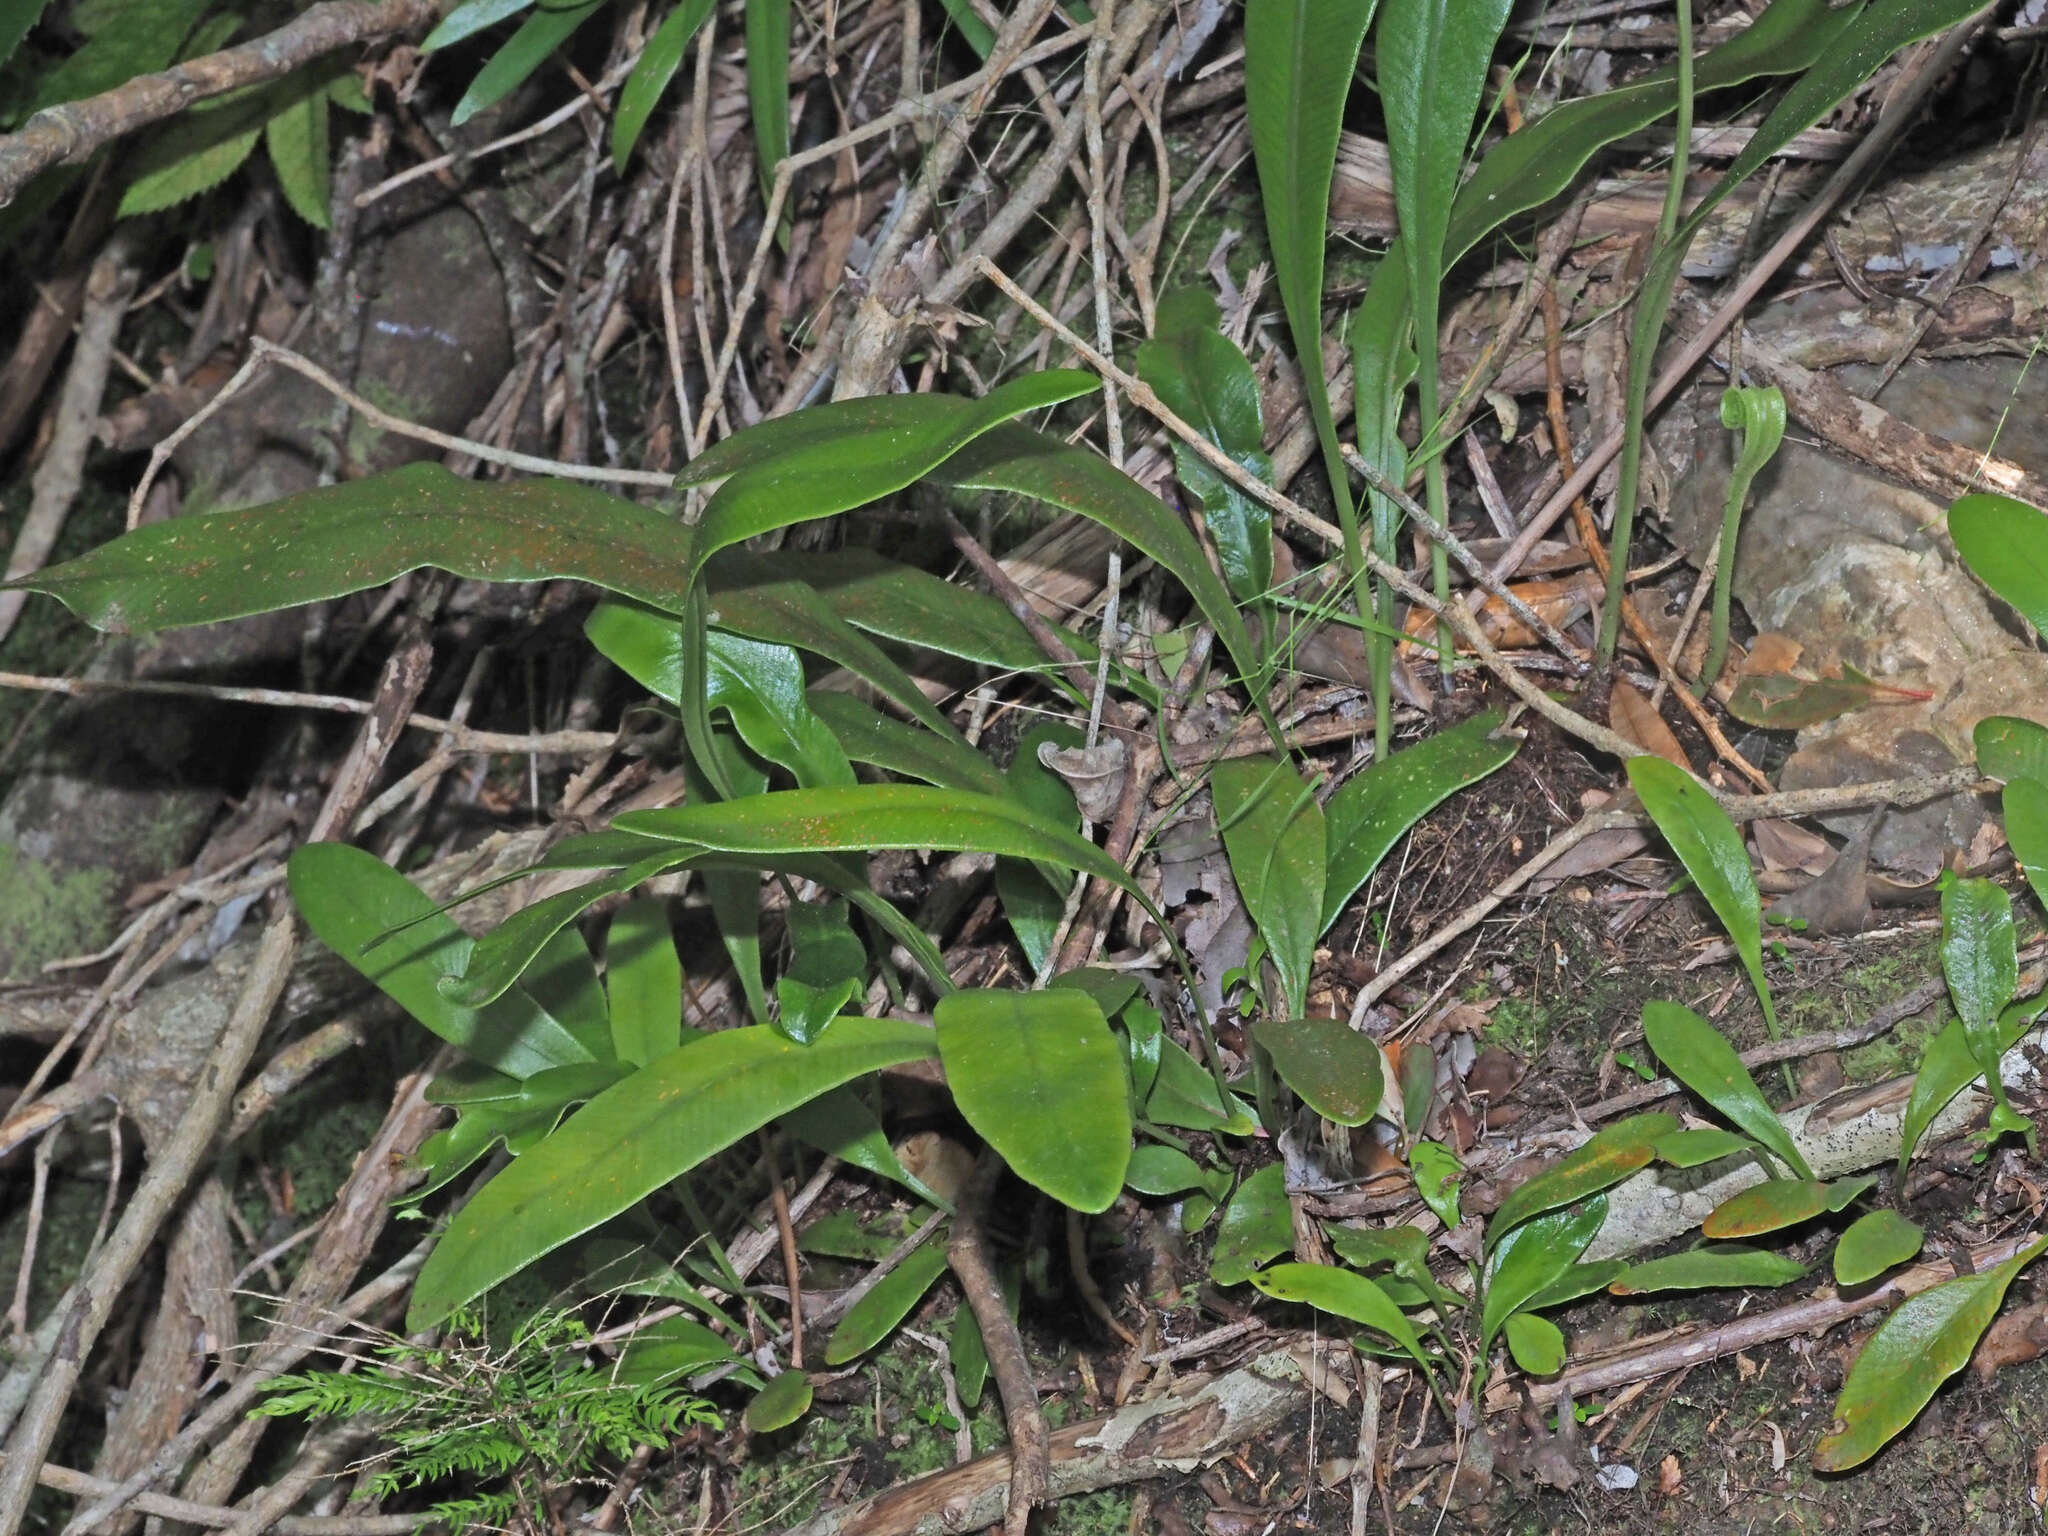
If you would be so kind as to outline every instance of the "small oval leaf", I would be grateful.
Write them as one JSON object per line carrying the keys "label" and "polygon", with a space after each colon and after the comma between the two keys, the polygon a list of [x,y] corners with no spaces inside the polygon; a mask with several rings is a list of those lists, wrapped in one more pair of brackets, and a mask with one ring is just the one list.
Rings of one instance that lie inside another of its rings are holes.
{"label": "small oval leaf", "polygon": [[1269,1052],[1282,1079],[1317,1115],[1346,1127],[1366,1124],[1379,1109],[1385,1085],[1380,1048],[1368,1037],[1333,1017],[1262,1021],[1254,1029],[1254,1039]]}
{"label": "small oval leaf", "polygon": [[747,1428],[754,1433],[765,1434],[788,1427],[806,1414],[812,1403],[813,1389],[808,1377],[802,1371],[788,1370],[775,1377],[749,1402],[743,1416]]}
{"label": "small oval leaf", "polygon": [[1211,1277],[1218,1285],[1233,1285],[1251,1278],[1257,1268],[1293,1247],[1292,1214],[1285,1190],[1283,1165],[1275,1163],[1262,1168],[1243,1181],[1223,1213],[1211,1261]]}
{"label": "small oval leaf", "polygon": [[1835,1249],[1833,1267],[1837,1283],[1846,1286],[1860,1285],[1917,1255],[1925,1238],[1921,1227],[1887,1207],[1865,1213],[1844,1232]]}
{"label": "small oval leaf", "polygon": [[1524,1371],[1537,1376],[1553,1375],[1562,1369],[1566,1356],[1566,1341],[1560,1329],[1548,1319],[1529,1313],[1518,1313],[1507,1320],[1504,1332],[1509,1351],[1516,1362]]}

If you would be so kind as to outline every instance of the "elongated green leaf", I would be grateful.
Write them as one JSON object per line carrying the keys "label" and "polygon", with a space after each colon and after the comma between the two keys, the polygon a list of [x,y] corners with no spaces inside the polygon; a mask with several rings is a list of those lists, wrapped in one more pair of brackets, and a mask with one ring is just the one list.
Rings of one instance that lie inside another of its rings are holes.
{"label": "elongated green leaf", "polygon": [[1094,377],[1068,369],[1021,376],[978,400],[931,394],[876,396],[832,403],[761,423],[719,443],[686,465],[677,483],[686,486],[729,475],[705,508],[699,523],[693,575],[713,554],[758,534],[856,508],[903,489],[933,471],[978,438],[1018,416],[1095,391]]}
{"label": "elongated green leaf", "polygon": [[471,579],[522,582],[574,577],[659,607],[679,608],[686,595],[689,531],[661,514],[577,484],[544,479],[490,484],[461,480],[436,463],[417,463],[384,474],[291,496],[261,507],[179,519],[138,528],[80,557],[15,581],[10,588],[53,594],[89,625],[116,633],[145,632],[271,612],[379,586],[411,570],[431,565]]}
{"label": "elongated green leaf", "polygon": [[444,998],[471,1007],[481,1007],[499,997],[533,964],[546,945],[594,904],[613,895],[625,894],[652,877],[690,863],[696,850],[679,847],[671,853],[654,855],[587,883],[536,901],[514,913],[479,940],[460,976],[446,976],[439,984]]}
{"label": "elongated green leaf", "polygon": [[1989,492],[1960,497],[1948,510],[1948,529],[1958,552],[1977,579],[2015,607],[2035,629],[2048,630],[2048,511]]}
{"label": "elongated green leaf", "polygon": [[1978,722],[1973,732],[1973,743],[1979,771],[1985,776],[2008,782],[2023,777],[2048,783],[2048,728],[2030,719],[2008,716],[1988,716]]}
{"label": "elongated green leaf", "polygon": [[1417,1190],[1425,1205],[1444,1225],[1447,1230],[1454,1230],[1460,1223],[1460,1198],[1463,1167],[1454,1153],[1440,1143],[1418,1138],[1410,1148],[1409,1159]]}
{"label": "elongated green leaf", "polygon": [[1883,1323],[1860,1352],[1845,1381],[1834,1410],[1838,1427],[1819,1440],[1812,1462],[1820,1471],[1844,1471],[1867,1460],[1910,1424],[1941,1384],[1965,1365],[1996,1314],[2013,1279],[2048,1246],[2043,1238],[1989,1271],[1948,1281],[1905,1300]]}
{"label": "elongated green leaf", "polygon": [[1374,1041],[1339,1020],[1327,1018],[1261,1021],[1255,1028],[1254,1039],[1270,1053],[1281,1078],[1314,1112],[1342,1126],[1365,1125],[1378,1111],[1385,1086],[1381,1051]]}
{"label": "elongated green leaf", "polygon": [[769,1381],[749,1403],[742,1416],[748,1430],[756,1434],[768,1434],[786,1428],[808,1413],[814,1397],[813,1385],[803,1371],[786,1370]]}
{"label": "elongated green leaf", "polygon": [[1724,927],[1758,995],[1772,1039],[1780,1033],[1763,969],[1760,902],[1742,836],[1705,787],[1686,770],[1661,758],[1647,755],[1629,760],[1627,771],[1632,785],[1645,808]]}
{"label": "elongated green leaf", "polygon": [[1615,1185],[1652,1161],[1656,1141],[1680,1128],[1676,1116],[1651,1112],[1615,1122],[1557,1163],[1516,1188],[1496,1210],[1488,1226],[1487,1245],[1491,1249],[1519,1224],[1538,1213],[1567,1205]]}
{"label": "elongated green leaf", "polygon": [[[1271,481],[1271,461],[1265,450],[1259,384],[1245,355],[1218,330],[1220,314],[1215,299],[1203,289],[1189,288],[1170,293],[1158,304],[1154,337],[1137,348],[1137,372],[1169,408],[1201,432],[1208,441],[1262,480]],[[1266,596],[1272,580],[1271,514],[1180,441],[1174,443],[1176,474],[1183,487],[1198,501],[1231,591],[1242,601],[1256,601]]]}
{"label": "elongated green leaf", "polygon": [[529,16],[477,74],[454,110],[450,122],[458,127],[478,113],[504,100],[556,52],[582,24],[603,7],[607,0],[585,0],[557,8],[542,6]]}
{"label": "elongated green leaf", "polygon": [[810,710],[802,664],[794,650],[713,630],[707,638],[706,704],[711,710],[725,709],[742,740],[758,755],[790,770],[800,787],[850,786],[856,782],[852,768],[835,736]]}
{"label": "elongated green leaf", "polygon": [[937,1056],[933,1031],[903,1021],[847,1017],[814,1046],[800,1048],[760,1025],[716,1033],[645,1066],[574,1113],[555,1134],[497,1175],[454,1219],[422,1270],[410,1302],[408,1331],[429,1327],[535,1259],[604,1221],[781,1114],[859,1076],[902,1062]]}
{"label": "elongated green leaf", "polygon": [[1519,1367],[1532,1375],[1549,1376],[1562,1369],[1566,1356],[1566,1342],[1560,1329],[1547,1319],[1528,1313],[1519,1313],[1509,1317],[1505,1324],[1505,1338],[1511,1354]]}
{"label": "elongated green leaf", "polygon": [[[1387,1265],[1396,1282],[1404,1283],[1418,1295],[1448,1315],[1462,1309],[1465,1301],[1439,1284],[1429,1270],[1427,1261],[1430,1239],[1416,1227],[1365,1228],[1336,1224],[1325,1227],[1334,1252],[1347,1264],[1364,1271]],[[1382,1287],[1392,1293],[1391,1282],[1382,1279]]]}
{"label": "elongated green leaf", "polygon": [[823,1360],[831,1367],[846,1364],[878,1345],[911,1313],[947,1268],[944,1244],[934,1240],[915,1250],[847,1311],[828,1342]]}
{"label": "elongated green leaf", "polygon": [[1319,933],[1327,930],[1353,895],[1362,888],[1387,853],[1414,824],[1454,792],[1485,777],[1516,755],[1520,741],[1495,735],[1505,716],[1484,713],[1373,763],[1340,787],[1326,805],[1328,862]]}
{"label": "elongated green leaf", "polygon": [[565,926],[550,935],[521,976],[521,986],[544,1008],[572,1032],[598,1062],[614,1061],[607,998],[588,946],[574,926]]}
{"label": "elongated green leaf", "polygon": [[117,210],[120,216],[129,217],[163,210],[214,188],[233,174],[251,154],[276,101],[268,90],[253,90],[215,98],[188,110],[137,152],[128,168],[133,176]]}
{"label": "elongated green leaf", "polygon": [[[1399,433],[1407,388],[1416,370],[1405,258],[1392,248],[1375,267],[1363,302],[1353,318],[1351,335],[1354,372],[1354,430],[1361,459],[1395,485],[1406,484],[1409,453]],[[1370,585],[1376,626],[1367,635],[1375,725],[1374,738],[1377,761],[1386,762],[1391,749],[1391,669],[1397,621],[1394,589],[1376,577]],[[1381,490],[1369,488],[1370,538],[1374,553],[1391,564],[1399,564],[1398,533],[1405,513]],[[1332,889],[1342,883],[1333,869]]]}
{"label": "elongated green leaf", "polygon": [[[1672,114],[1677,98],[1675,70],[1668,66],[1617,89],[1568,102],[1495,144],[1459,190],[1446,237],[1444,262],[1450,265],[1504,222],[1563,193],[1597,151]],[[1830,8],[1826,0],[1776,0],[1745,29],[1694,62],[1695,93],[1716,90],[1759,77],[1800,72],[1820,57],[1856,22],[1861,7]]]}
{"label": "elongated green leaf", "polygon": [[1279,972],[1289,1011],[1298,1016],[1303,1012],[1320,922],[1328,858],[1324,813],[1289,762],[1271,758],[1243,758],[1216,763],[1210,778],[1216,818],[1239,892]]}
{"label": "elongated green leaf", "polygon": [[536,0],[461,0],[429,33],[421,46],[423,52],[431,53],[461,41],[489,27],[532,8]]}
{"label": "elongated green leaf", "polygon": [[1246,105],[1275,276],[1328,473],[1348,536],[1355,521],[1329,399],[1323,352],[1323,279],[1328,207],[1343,113],[1364,37],[1374,10],[1374,0],[1265,0],[1245,12]]}
{"label": "elongated green leaf", "polygon": [[819,689],[808,694],[811,710],[832,730],[849,760],[878,767],[933,786],[995,796],[1004,795],[1009,784],[1000,770],[954,735],[942,736],[887,716],[851,694]]}
{"label": "elongated green leaf", "polygon": [[1655,1144],[1656,1159],[1676,1168],[1690,1168],[1753,1151],[1755,1144],[1746,1137],[1716,1128],[1698,1128],[1676,1132],[1660,1139]]}
{"label": "elongated green leaf", "polygon": [[1132,1154],[1126,1170],[1125,1180],[1127,1187],[1140,1194],[1158,1197],[1169,1196],[1204,1187],[1205,1181],[1201,1168],[1186,1154],[1174,1148],[1151,1144],[1139,1145]]}
{"label": "elongated green leaf", "polygon": [[1741,1245],[1700,1246],[1685,1252],[1631,1266],[1608,1287],[1617,1296],[1643,1295],[1661,1291],[1747,1286],[1778,1286],[1802,1277],[1807,1267],[1781,1254]]}
{"label": "elongated green leaf", "polygon": [[1514,1228],[1494,1249],[1483,1293],[1481,1337],[1483,1351],[1489,1348],[1507,1320],[1563,1277],[1598,1232],[1607,1214],[1607,1202],[1603,1193],[1577,1205],[1544,1213]]}
{"label": "elongated green leaf", "polygon": [[1148,555],[1182,584],[1245,678],[1261,676],[1262,659],[1227,588],[1209,567],[1193,534],[1153,495],[1099,455],[1013,423],[990,432],[935,473],[934,480],[961,488],[1006,491],[1043,501],[1091,519]]}
{"label": "elongated green leaf", "polygon": [[1565,1304],[1602,1289],[1624,1274],[1629,1267],[1624,1260],[1611,1259],[1573,1264],[1525,1305],[1525,1313]]}
{"label": "elongated green leaf", "polygon": [[611,147],[615,171],[622,177],[647,121],[678,70],[689,44],[715,7],[715,0],[682,0],[651,37],[620,92],[612,120]]}
{"label": "elongated green leaf", "polygon": [[2005,829],[2016,860],[2040,903],[2048,908],[2048,780],[2029,777],[2008,782],[2002,797]]}
{"label": "elongated green leaf", "polygon": [[1837,1283],[1847,1286],[1861,1285],[1919,1253],[1925,1235],[1920,1227],[1890,1208],[1881,1208],[1865,1213],[1844,1232],[1835,1249],[1833,1267]]}
{"label": "elongated green leaf", "polygon": [[[484,1065],[513,1079],[526,1079],[543,1069],[591,1061],[592,1053],[523,989],[512,989],[483,1008],[469,1008],[452,1003],[438,990],[442,978],[460,975],[469,962],[475,942],[411,882],[365,851],[340,843],[316,843],[299,848],[290,859],[288,878],[294,901],[313,933],[428,1029]],[[403,931],[373,948],[375,939],[403,925]]]}
{"label": "elongated green leaf", "polygon": [[1284,1167],[1276,1162],[1258,1170],[1243,1181],[1223,1212],[1211,1260],[1210,1277],[1219,1285],[1235,1285],[1251,1278],[1259,1268],[1273,1258],[1292,1249],[1293,1239],[1291,1210],[1286,1192]]}
{"label": "elongated green leaf", "polygon": [[1033,992],[999,990],[958,993],[940,1000],[934,1011],[937,1039],[949,1086],[961,1113],[1021,1178],[1065,1204],[1088,1213],[1106,1210],[1120,1192],[1131,1155],[1131,1124],[1122,1052],[1100,1008],[1084,991],[1062,988]]}
{"label": "elongated green leaf", "polygon": [[1432,1363],[1411,1323],[1377,1283],[1350,1270],[1319,1264],[1285,1263],[1248,1276],[1255,1287],[1276,1300],[1299,1303],[1368,1327],[1391,1339],[1418,1362],[1426,1374],[1432,1374]]}
{"label": "elongated green leaf", "polygon": [[[853,548],[822,555],[786,550],[763,554],[737,549],[725,551],[708,567],[706,581],[717,597],[723,624],[746,629],[746,623],[728,616],[735,594],[743,598],[754,590],[794,581],[810,589],[827,610],[855,629],[874,636],[1012,672],[1044,675],[1057,686],[1060,680],[1020,620],[999,599],[865,550]],[[1092,661],[1097,652],[1091,640],[1057,625],[1054,630],[1082,659]]]}
{"label": "elongated green leaf", "polygon": [[903,1166],[874,1112],[854,1088],[844,1087],[830,1091],[782,1116],[784,1126],[793,1134],[819,1150],[902,1186],[920,1199],[951,1211],[951,1205]]}
{"label": "elongated green leaf", "polygon": [[[1902,1120],[1901,1145],[1898,1168],[1902,1177],[1911,1155],[1930,1124],[1956,1095],[1982,1076],[1960,1020],[1951,1020],[1933,1037],[1923,1053]],[[2001,1056],[2026,1033],[2038,1009],[2038,999],[2035,1006],[2012,1005],[2002,1013],[1997,1027]]]}
{"label": "elongated green leaf", "polygon": [[631,1334],[616,1365],[606,1373],[607,1384],[648,1387],[661,1386],[716,1366],[740,1360],[726,1341],[704,1325],[687,1318],[671,1317]]}
{"label": "elongated green leaf", "polygon": [[294,211],[311,226],[324,230],[330,226],[330,183],[329,86],[333,77],[331,72],[300,71],[294,78],[302,87],[299,95],[267,120],[264,130],[267,151],[286,199]]}
{"label": "elongated green leaf", "polygon": [[614,1048],[620,1060],[635,1066],[646,1065],[681,1044],[683,975],[664,900],[643,899],[629,902],[613,917],[607,942],[606,975]]}
{"label": "elongated green leaf", "polygon": [[1824,1182],[1813,1179],[1773,1179],[1745,1190],[1720,1203],[1701,1225],[1704,1236],[1715,1239],[1752,1237],[1783,1229],[1825,1213],[1839,1212],[1874,1185],[1876,1177],[1867,1175]]}
{"label": "elongated green leaf", "polygon": [[1952,880],[1942,892],[1942,964],[1959,1022],[1977,1068],[2004,1102],[1998,1061],[2002,1053],[1997,1026],[1998,1015],[2014,997],[2018,976],[2016,935],[2010,900],[2002,889],[1984,878]]}
{"label": "elongated green leaf", "polygon": [[790,153],[789,67],[792,0],[745,0],[746,73],[757,164],[764,199],[773,183],[776,167]]}
{"label": "elongated green leaf", "polygon": [[1812,1171],[1730,1043],[1709,1022],[1681,1004],[1653,1000],[1643,1006],[1642,1018],[1645,1040],[1668,1071],[1732,1123],[1760,1143],[1800,1178],[1812,1178]]}

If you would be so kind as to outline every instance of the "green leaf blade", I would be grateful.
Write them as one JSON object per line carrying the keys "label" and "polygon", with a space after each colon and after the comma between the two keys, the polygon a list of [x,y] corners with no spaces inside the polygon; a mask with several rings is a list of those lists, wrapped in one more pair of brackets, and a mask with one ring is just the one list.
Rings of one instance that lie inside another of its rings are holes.
{"label": "green leaf blade", "polygon": [[421,1270],[408,1311],[408,1332],[431,1326],[527,1264],[636,1204],[643,1197],[778,1116],[852,1079],[895,1064],[937,1056],[933,1031],[904,1021],[847,1018],[814,1047],[797,1047],[761,1025],[724,1031],[664,1056],[594,1098],[550,1136],[499,1174],[456,1216]]}
{"label": "green leaf blade", "polygon": [[1665,1067],[1687,1087],[1769,1151],[1801,1179],[1812,1178],[1812,1170],[1731,1045],[1709,1022],[1682,1005],[1659,1000],[1646,1003],[1641,1014],[1645,1039]]}

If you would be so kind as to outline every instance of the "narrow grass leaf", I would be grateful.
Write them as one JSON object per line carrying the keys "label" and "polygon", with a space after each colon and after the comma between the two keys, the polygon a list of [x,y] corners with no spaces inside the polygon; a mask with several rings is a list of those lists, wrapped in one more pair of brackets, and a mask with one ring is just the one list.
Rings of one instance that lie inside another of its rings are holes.
{"label": "narrow grass leaf", "polygon": [[479,112],[497,104],[512,93],[560,48],[578,28],[604,6],[608,0],[584,0],[580,3],[557,8],[540,7],[528,18],[476,75],[453,111],[450,122],[458,128]]}
{"label": "narrow grass leaf", "polygon": [[792,0],[745,0],[744,26],[747,87],[759,179],[765,200],[775,179],[775,170],[790,150],[789,93]]}
{"label": "narrow grass leaf", "polygon": [[640,58],[621,89],[613,115],[610,145],[616,173],[622,176],[648,120],[680,66],[689,44],[715,7],[715,0],[684,0],[665,19],[647,43]]}

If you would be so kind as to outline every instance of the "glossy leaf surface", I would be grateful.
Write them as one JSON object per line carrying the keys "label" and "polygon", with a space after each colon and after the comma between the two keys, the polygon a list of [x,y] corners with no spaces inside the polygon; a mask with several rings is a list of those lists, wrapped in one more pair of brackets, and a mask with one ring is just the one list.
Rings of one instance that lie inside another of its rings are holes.
{"label": "glossy leaf surface", "polygon": [[11,587],[54,595],[89,625],[115,633],[155,631],[275,611],[379,586],[410,571],[431,566],[476,580],[524,582],[576,578],[661,608],[678,608],[685,597],[690,533],[665,515],[578,484],[544,479],[491,483],[461,480],[436,463],[416,463],[391,472],[303,493],[263,506],[145,525],[76,559],[18,579]]}
{"label": "glossy leaf surface", "polygon": [[1339,788],[1326,804],[1328,861],[1319,932],[1326,931],[1400,838],[1448,796],[1490,774],[1514,756],[1520,744],[1516,738],[1494,736],[1505,717],[1490,712],[1439,732],[1369,765]]}
{"label": "glossy leaf surface", "polygon": [[1757,993],[1773,1039],[1778,1031],[1762,960],[1760,901],[1742,836],[1708,790],[1689,772],[1656,756],[1633,757],[1626,766],[1630,782],[1647,811],[1728,934]]}
{"label": "glossy leaf surface", "polygon": [[1432,1366],[1411,1323],[1377,1283],[1350,1270],[1318,1264],[1285,1263],[1249,1276],[1255,1287],[1275,1300],[1299,1303],[1368,1327],[1394,1341],[1428,1372]]}
{"label": "glossy leaf surface", "polygon": [[1233,1285],[1251,1278],[1262,1265],[1293,1248],[1291,1211],[1285,1188],[1284,1166],[1274,1163],[1258,1170],[1242,1182],[1223,1212],[1211,1261],[1211,1277],[1218,1285]]}
{"label": "glossy leaf surface", "polygon": [[855,1359],[882,1342],[915,1308],[948,1267],[943,1243],[934,1238],[910,1254],[846,1312],[827,1343],[823,1361],[829,1366],[839,1366]]}
{"label": "glossy leaf surface", "polygon": [[1280,976],[1288,1010],[1297,1017],[1303,1012],[1320,923],[1328,857],[1324,813],[1291,764],[1274,758],[1241,758],[1216,763],[1209,779],[1216,817],[1238,890]]}
{"label": "glossy leaf surface", "polygon": [[1683,1005],[1659,1000],[1644,1004],[1642,1020],[1646,1042],[1674,1077],[1771,1153],[1801,1178],[1811,1178],[1812,1171],[1732,1046],[1713,1025]]}
{"label": "glossy leaf surface", "polygon": [[2002,889],[1986,879],[1957,879],[1946,885],[1941,898],[1943,970],[1962,1030],[1976,1066],[2003,1100],[2003,1088],[1998,1061],[2002,1053],[1997,1026],[1998,1015],[2014,997],[2018,976],[2016,932],[2010,900]]}
{"label": "glossy leaf surface", "polygon": [[[368,852],[340,843],[314,843],[300,848],[290,859],[288,876],[294,902],[314,934],[428,1029],[485,1066],[518,1081],[548,1068],[592,1061],[591,1051],[522,989],[513,989],[481,1009],[454,1004],[439,990],[442,979],[463,974],[476,943],[422,891]],[[401,928],[381,945],[374,941]]]}
{"label": "glossy leaf surface", "polygon": [[1363,1125],[1377,1114],[1385,1085],[1380,1049],[1371,1039],[1336,1018],[1306,1018],[1289,1020],[1263,1020],[1254,1027],[1254,1039],[1270,1053],[1281,1078],[1315,1113],[1342,1126]]}
{"label": "glossy leaf surface", "polygon": [[2039,630],[2048,631],[2048,513],[2013,498],[1991,493],[1975,493],[1958,498],[1949,508],[1948,527],[1957,549],[1974,575]]}
{"label": "glossy leaf surface", "polygon": [[410,1304],[408,1331],[429,1327],[540,1256],[595,1227],[776,1117],[855,1077],[903,1062],[937,1056],[933,1031],[898,1020],[847,1018],[814,1047],[799,1047],[760,1025],[723,1031],[669,1053],[592,1099],[551,1136],[490,1181],[454,1218],[420,1273]]}
{"label": "glossy leaf surface", "polygon": [[1836,1281],[1843,1286],[1857,1286],[1914,1257],[1920,1250],[1925,1237],[1921,1227],[1889,1208],[1879,1208],[1866,1213],[1851,1225],[1838,1240],[1832,1261]]}
{"label": "glossy leaf surface", "polygon": [[1750,1187],[1724,1201],[1712,1211],[1700,1227],[1704,1236],[1716,1239],[1746,1238],[1773,1232],[1825,1213],[1839,1212],[1874,1185],[1875,1177],[1867,1175],[1826,1182],[1813,1179],[1775,1179]]}
{"label": "glossy leaf surface", "polygon": [[1657,1140],[1679,1129],[1677,1117],[1662,1113],[1647,1113],[1619,1121],[1596,1134],[1583,1145],[1512,1191],[1496,1210],[1488,1226],[1488,1247],[1496,1246],[1516,1225],[1541,1212],[1567,1205],[1617,1184],[1652,1161]]}
{"label": "glossy leaf surface", "polygon": [[1755,1144],[1745,1137],[1716,1128],[1697,1128],[1680,1131],[1659,1139],[1655,1145],[1656,1159],[1676,1168],[1692,1168],[1754,1150]]}
{"label": "glossy leaf surface", "polygon": [[1504,1326],[1505,1339],[1512,1356],[1519,1367],[1532,1375],[1549,1376],[1561,1370],[1566,1358],[1566,1341],[1560,1329],[1547,1319],[1530,1313],[1518,1313],[1508,1318]]}
{"label": "glossy leaf surface", "polygon": [[1834,1408],[1838,1427],[1822,1437],[1812,1456],[1819,1471],[1844,1471],[1867,1460],[1910,1423],[1943,1382],[1963,1368],[1998,1311],[2012,1280],[2048,1246],[2043,1238],[1993,1269],[1942,1283],[1903,1301],[1869,1339],[1850,1370]]}
{"label": "glossy leaf surface", "polygon": [[1483,1292],[1481,1337],[1483,1349],[1489,1346],[1507,1320],[1562,1278],[1597,1234],[1607,1215],[1607,1201],[1602,1194],[1573,1207],[1549,1211],[1515,1227],[1494,1248]]}
{"label": "glossy leaf surface", "polygon": [[1746,1286],[1779,1286],[1805,1275],[1807,1267],[1785,1256],[1763,1249],[1732,1244],[1700,1247],[1631,1266],[1608,1287],[1617,1296],[1643,1295],[1661,1291]]}
{"label": "glossy leaf surface", "polygon": [[1122,1188],[1132,1149],[1127,1081],[1120,1047],[1095,999],[1076,989],[1056,988],[1033,992],[995,990],[959,992],[940,1000],[933,1012],[940,1054],[954,1099],[962,1114],[1020,1177],[1068,1206],[1091,1213],[1107,1209]]}

